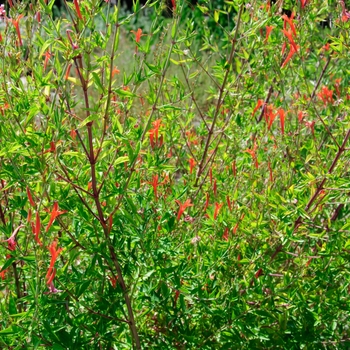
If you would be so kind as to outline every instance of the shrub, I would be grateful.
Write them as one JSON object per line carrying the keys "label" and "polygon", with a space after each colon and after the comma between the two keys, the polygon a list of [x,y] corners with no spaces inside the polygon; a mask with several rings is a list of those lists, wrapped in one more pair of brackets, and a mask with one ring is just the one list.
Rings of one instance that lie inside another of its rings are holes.
{"label": "shrub", "polygon": [[[191,12],[186,1],[172,1],[173,17],[163,18],[163,1],[148,1],[143,7],[136,3],[130,15],[97,0],[72,1],[62,18],[52,19],[53,1],[24,4],[11,0],[1,28],[0,73],[0,158],[1,298],[0,343],[2,348],[105,349],[162,349],[347,348],[349,341],[349,173],[348,168],[349,108],[348,47],[349,13],[344,2],[300,1],[290,5],[290,16],[283,14],[280,3],[226,1],[219,5],[201,0]],[[333,18],[330,29],[319,25],[329,12]]]}

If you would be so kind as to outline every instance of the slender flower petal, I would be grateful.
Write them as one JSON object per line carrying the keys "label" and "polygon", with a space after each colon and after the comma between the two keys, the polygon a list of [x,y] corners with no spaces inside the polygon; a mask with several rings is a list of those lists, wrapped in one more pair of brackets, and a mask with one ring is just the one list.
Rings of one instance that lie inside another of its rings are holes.
{"label": "slender flower petal", "polygon": [[82,13],[81,15],[80,7],[78,1],[79,0],[73,0],[74,4],[77,14],[78,18],[81,20],[83,20]]}
{"label": "slender flower petal", "polygon": [[228,227],[226,227],[224,233],[222,237],[225,241],[228,241],[229,239],[229,231]]}
{"label": "slender flower petal", "polygon": [[289,54],[288,55],[283,63],[281,67],[282,68],[287,64],[292,57],[297,51],[299,47],[297,45],[297,49],[296,52],[294,46],[291,45]]}
{"label": "slender flower petal", "polygon": [[193,206],[192,202],[191,204],[191,199],[187,199],[183,204],[178,200],[175,200],[175,201],[179,206],[178,214],[177,215],[177,220],[179,221],[186,208],[189,207]]}
{"label": "slender flower petal", "polygon": [[291,18],[286,15],[282,15],[282,17],[284,20],[284,29],[286,29],[286,23],[288,23],[293,34],[294,36],[298,35],[296,33],[296,31],[293,21],[293,16],[291,16]]}
{"label": "slender flower petal", "polygon": [[152,182],[149,184],[151,184],[153,188],[156,201],[157,201],[158,197],[157,191],[158,185],[160,185],[159,181],[158,183],[159,176],[157,174],[152,177]]}
{"label": "slender flower petal", "polygon": [[46,229],[46,231],[47,233],[49,229],[55,220],[58,216],[63,214],[67,212],[67,210],[59,211],[58,208],[58,202],[55,202],[53,208],[53,209],[51,213],[50,219]]}
{"label": "slender flower petal", "polygon": [[51,259],[49,267],[46,275],[47,283],[49,286],[51,284],[54,278],[56,273],[56,269],[54,267],[56,261],[59,255],[63,249],[61,248],[57,249],[57,242],[58,241],[54,240],[48,249],[49,249],[51,255]]}
{"label": "slender flower petal", "polygon": [[36,221],[34,229],[35,239],[36,242],[41,246],[42,246],[42,242],[40,240],[39,236],[41,227],[40,216],[39,212],[37,210],[36,215]]}
{"label": "slender flower petal", "polygon": [[223,203],[219,203],[215,202],[214,218],[214,220],[216,220],[218,216],[220,210],[223,205]]}
{"label": "slender flower petal", "polygon": [[252,116],[254,116],[257,111],[260,107],[264,105],[264,101],[260,99],[259,99],[256,106],[253,111]]}
{"label": "slender flower petal", "polygon": [[271,32],[274,27],[275,26],[266,26],[266,32],[265,43],[267,43],[269,37]]}
{"label": "slender flower petal", "polygon": [[287,30],[289,31],[283,29],[282,31],[285,36],[286,36],[289,41],[291,45],[292,46],[294,47],[294,51],[297,52],[298,50],[297,44],[295,42],[292,35],[293,34],[291,30]]}
{"label": "slender flower petal", "polygon": [[34,202],[29,188],[28,186],[26,187],[27,197],[32,207],[35,208],[36,206],[35,202]]}
{"label": "slender flower petal", "polygon": [[[138,28],[139,29],[135,32],[134,30],[129,31],[131,32],[135,35],[135,39],[136,43],[140,43],[140,40],[143,35],[144,35],[146,34],[142,34],[142,29]],[[138,50],[138,46],[136,46],[135,51],[136,54]]]}
{"label": "slender flower petal", "polygon": [[195,158],[190,158],[189,161],[190,169],[190,173],[191,175],[196,164],[195,160],[193,159]]}
{"label": "slender flower petal", "polygon": [[21,40],[21,35],[19,26],[19,22],[20,20],[23,16],[23,14],[21,14],[16,18],[18,19],[12,19],[12,22],[15,27],[17,34],[18,39],[19,41],[19,45],[22,46],[23,46],[22,39]]}

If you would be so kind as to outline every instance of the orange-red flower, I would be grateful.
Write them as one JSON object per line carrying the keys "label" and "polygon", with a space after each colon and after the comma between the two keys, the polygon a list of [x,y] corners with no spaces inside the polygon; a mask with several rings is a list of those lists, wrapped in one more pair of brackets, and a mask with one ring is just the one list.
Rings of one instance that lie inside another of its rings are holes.
{"label": "orange-red flower", "polygon": [[277,112],[278,112],[280,118],[280,122],[282,135],[284,135],[285,118],[285,111],[281,108],[279,108]]}
{"label": "orange-red flower", "polygon": [[78,1],[79,0],[73,0],[74,4],[77,14],[78,18],[81,20],[83,20],[82,13],[81,15],[80,7]]}
{"label": "orange-red flower", "polygon": [[150,184],[152,185],[154,192],[154,194],[157,202],[158,195],[157,197],[157,190],[158,186],[160,183],[158,182],[158,178],[159,178],[157,174],[152,177],[152,182]]}
{"label": "orange-red flower", "polygon": [[282,68],[287,64],[294,54],[298,51],[299,47],[300,46],[296,46],[297,50],[295,50],[294,46],[291,45],[289,54],[288,55],[283,63],[281,67]]}
{"label": "orange-red flower", "polygon": [[22,46],[23,46],[22,39],[21,40],[21,35],[19,26],[19,22],[20,20],[23,16],[23,14],[21,14],[16,18],[18,19],[12,19],[12,22],[15,27],[17,34],[19,42],[19,45]]}
{"label": "orange-red flower", "polygon": [[51,259],[48,271],[46,275],[47,283],[49,285],[52,283],[56,273],[56,268],[55,270],[54,265],[60,253],[63,249],[61,248],[57,249],[57,242],[55,239],[51,245],[50,245],[48,249],[49,249],[51,255]]}
{"label": "orange-red flower", "polygon": [[49,229],[55,220],[58,216],[63,214],[67,212],[67,210],[59,211],[58,208],[58,202],[55,202],[53,208],[53,209],[51,213],[50,219],[46,229],[46,231],[47,233]]}
{"label": "orange-red flower", "polygon": [[264,105],[264,101],[260,99],[259,99],[256,106],[253,111],[252,116],[254,116],[256,112],[260,107]]}
{"label": "orange-red flower", "polygon": [[266,32],[265,43],[267,42],[271,32],[274,27],[275,26],[266,26]]}
{"label": "orange-red flower", "polygon": [[284,29],[282,31],[283,33],[289,41],[291,46],[293,46],[295,52],[299,51],[298,50],[298,48],[293,38],[293,34],[292,30],[288,30],[288,31]]}
{"label": "orange-red flower", "polygon": [[229,239],[229,231],[228,227],[226,227],[224,233],[222,237],[225,241],[228,241]]}
{"label": "orange-red flower", "polygon": [[333,90],[330,90],[328,87],[324,86],[321,88],[321,92],[316,95],[323,101],[324,105],[331,104],[333,103]]}
{"label": "orange-red flower", "polygon": [[254,162],[256,170],[257,168],[258,170],[258,162],[256,153],[257,145],[255,142],[253,149],[249,149],[242,151],[248,153],[251,155],[251,156]]}
{"label": "orange-red flower", "polygon": [[214,218],[214,220],[216,220],[220,210],[223,205],[223,203],[219,203],[215,202]]}
{"label": "orange-red flower", "polygon": [[294,14],[290,17],[286,16],[288,15],[283,15],[282,17],[284,20],[284,29],[286,29],[286,27],[287,23],[288,23],[291,29],[294,36],[297,36],[296,31],[293,21]]}
{"label": "orange-red flower", "polygon": [[[135,35],[135,39],[136,43],[139,43],[142,36],[146,35],[147,34],[142,34],[142,29],[138,28],[139,29],[135,32],[134,30],[129,31],[131,32]],[[135,51],[137,54],[138,48],[136,45]]]}
{"label": "orange-red flower", "polygon": [[44,66],[44,70],[46,70],[47,66],[49,60],[52,55],[53,54],[49,51],[46,51],[44,55],[45,57]]}
{"label": "orange-red flower", "polygon": [[152,123],[153,127],[154,128],[149,130],[150,141],[152,149],[157,145],[159,140],[159,146],[163,145],[162,144],[162,138],[159,139],[159,129],[161,125],[162,127],[161,120],[162,119],[158,119],[153,122]]}
{"label": "orange-red flower", "polygon": [[196,162],[194,159],[195,158],[190,158],[189,160],[190,170],[190,174],[192,174],[193,170],[194,166],[195,168]]}
{"label": "orange-red flower", "polygon": [[191,204],[191,199],[187,199],[183,204],[178,200],[175,200],[175,201],[179,206],[179,208],[177,216],[177,220],[180,220],[182,214],[183,214],[186,209],[187,208],[193,206],[192,202]]}
{"label": "orange-red flower", "polygon": [[113,78],[115,74],[119,74],[120,72],[120,70],[115,67],[114,68],[112,72],[112,76]]}
{"label": "orange-red flower", "polygon": [[33,200],[29,187],[28,186],[26,187],[27,197],[28,199],[31,205],[31,206],[35,208],[36,206]]}

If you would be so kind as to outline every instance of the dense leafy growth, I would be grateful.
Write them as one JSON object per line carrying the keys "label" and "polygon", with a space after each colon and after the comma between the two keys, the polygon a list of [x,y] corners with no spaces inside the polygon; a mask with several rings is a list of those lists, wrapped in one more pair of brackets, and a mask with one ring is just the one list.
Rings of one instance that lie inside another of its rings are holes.
{"label": "dense leafy growth", "polygon": [[54,1],[10,1],[1,11],[0,54],[0,278],[0,347],[11,349],[302,349],[346,349],[350,344],[349,303],[350,288],[349,151],[350,124],[349,53],[350,6],[342,1],[200,1],[195,5],[182,0],[135,2],[132,14],[98,0],[70,1],[60,16],[53,18]]}

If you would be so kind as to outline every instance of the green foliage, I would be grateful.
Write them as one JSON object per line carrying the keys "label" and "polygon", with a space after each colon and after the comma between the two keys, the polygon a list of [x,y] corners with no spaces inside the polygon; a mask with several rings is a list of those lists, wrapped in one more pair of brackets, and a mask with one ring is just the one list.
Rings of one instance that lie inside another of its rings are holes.
{"label": "green foliage", "polygon": [[[87,0],[70,2],[61,17],[53,19],[53,2],[33,2],[30,7],[13,1],[0,33],[0,237],[0,347],[6,349],[133,349],[340,349],[349,347],[349,248],[349,98],[349,19],[343,3],[318,1],[284,2],[294,16],[282,16],[281,2],[199,1],[196,6],[177,0],[170,17],[164,18],[164,1],[148,1],[144,7],[135,2],[134,13],[128,14],[101,1]],[[331,28],[323,28],[318,22],[332,16]]]}

